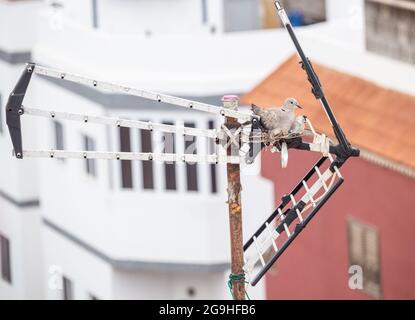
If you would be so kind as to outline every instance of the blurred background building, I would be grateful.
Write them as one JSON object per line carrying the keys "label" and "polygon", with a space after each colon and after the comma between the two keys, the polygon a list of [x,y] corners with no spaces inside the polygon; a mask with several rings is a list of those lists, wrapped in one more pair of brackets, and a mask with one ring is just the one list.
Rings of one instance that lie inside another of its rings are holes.
{"label": "blurred background building", "polygon": [[[272,1],[260,0],[106,0],[4,1],[0,2],[0,155],[3,168],[0,177],[0,221],[1,261],[0,298],[95,299],[230,299],[227,283],[229,271],[229,247],[224,168],[220,166],[149,163],[64,160],[16,160],[11,157],[11,145],[4,119],[4,105],[26,62],[30,61],[83,75],[203,101],[219,105],[222,95],[232,93],[244,95],[244,103],[279,104],[285,96],[297,96],[303,100],[321,130],[329,132],[315,106],[305,78],[291,57],[294,52],[285,30],[280,29]],[[414,110],[414,66],[403,61],[409,61],[411,42],[406,42],[414,33],[412,1],[361,0],[343,1],[288,1],[284,4],[298,31],[305,48],[320,70],[336,113],[357,146],[365,150],[363,158],[355,160],[345,168],[346,184],[280,261],[269,276],[249,292],[256,299],[294,298],[414,298],[415,284],[410,272],[415,262],[410,250],[414,240],[410,233],[413,181],[415,165],[411,161],[413,127],[409,114]],[[133,98],[61,83],[43,78],[33,78],[24,103],[46,109],[122,117],[206,128],[219,127],[221,119]],[[157,133],[37,120],[23,117],[24,142],[27,146],[74,150],[163,151],[165,137]],[[313,157],[293,152],[287,171],[280,170],[277,156],[265,153],[254,165],[243,169],[244,233],[248,237],[270,213],[280,197],[309,167]],[[348,288],[348,266],[360,264],[368,275],[364,290],[356,291]],[[381,25],[390,23],[400,30],[399,41],[379,41]],[[187,142],[186,137],[174,136],[176,150],[183,150]],[[403,113],[389,118],[390,106],[405,105]],[[209,142],[197,139],[197,152],[205,153],[210,147]],[[388,131],[378,129],[383,117],[388,117]],[[399,19],[379,12],[397,12],[406,18]],[[407,144],[400,149],[401,135]]]}
{"label": "blurred background building", "polygon": [[391,1],[393,0],[372,0],[366,2],[366,38],[367,48],[369,51],[381,54],[406,62],[415,64],[415,1],[411,0]]}

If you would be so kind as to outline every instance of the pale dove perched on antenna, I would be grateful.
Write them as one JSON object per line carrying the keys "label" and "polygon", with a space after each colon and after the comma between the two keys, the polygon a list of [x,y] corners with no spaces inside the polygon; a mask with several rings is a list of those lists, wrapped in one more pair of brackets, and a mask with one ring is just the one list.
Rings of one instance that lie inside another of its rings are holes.
{"label": "pale dove perched on antenna", "polygon": [[279,135],[288,135],[289,132],[296,120],[295,112],[294,112],[296,108],[302,108],[299,104],[296,99],[292,98],[288,98],[281,107],[277,108],[272,108],[264,109],[252,104],[252,110],[254,114],[260,116],[260,122],[263,128],[268,131],[270,135],[275,137]]}
{"label": "pale dove perched on antenna", "polygon": [[306,123],[306,116],[302,115],[303,116],[298,116],[295,120],[290,129],[290,133],[295,134],[301,134],[304,132]]}

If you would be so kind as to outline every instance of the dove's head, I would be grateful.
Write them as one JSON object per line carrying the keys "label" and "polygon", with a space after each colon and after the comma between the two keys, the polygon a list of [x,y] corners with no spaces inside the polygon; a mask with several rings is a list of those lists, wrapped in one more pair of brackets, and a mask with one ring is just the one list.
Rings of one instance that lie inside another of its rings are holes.
{"label": "dove's head", "polygon": [[287,98],[284,103],[283,106],[284,109],[287,110],[292,111],[298,108],[302,109],[302,108],[298,102],[295,98]]}

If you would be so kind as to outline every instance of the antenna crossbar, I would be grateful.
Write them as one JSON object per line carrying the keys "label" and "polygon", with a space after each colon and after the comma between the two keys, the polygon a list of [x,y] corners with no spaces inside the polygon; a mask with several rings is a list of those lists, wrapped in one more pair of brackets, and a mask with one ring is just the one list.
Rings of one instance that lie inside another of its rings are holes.
{"label": "antenna crossbar", "polygon": [[242,122],[251,121],[259,117],[233,110],[227,109],[213,105],[190,100],[151,91],[126,86],[104,81],[88,78],[79,75],[37,65],[33,65],[33,71],[35,74],[80,84],[90,87],[139,97],[150,100],[156,101],[162,103],[170,104],[186,108],[223,116],[226,116],[235,118]]}
{"label": "antenna crossbar", "polygon": [[203,129],[155,123],[148,121],[141,121],[129,119],[125,119],[113,117],[85,115],[77,113],[73,113],[53,111],[36,108],[23,107],[22,110],[24,115],[28,115],[56,119],[66,120],[87,123],[91,123],[107,125],[119,127],[137,128],[138,129],[151,131],[155,130],[163,132],[181,134],[191,136],[204,137],[216,139],[218,136],[216,129]]}
{"label": "antenna crossbar", "polygon": [[222,163],[231,163],[235,164],[240,163],[240,156],[234,156],[220,155],[214,154],[208,155],[169,153],[151,153],[129,152],[114,152],[92,151],[79,151],[57,150],[23,150],[23,157],[40,158],[61,158],[84,159],[122,160],[160,161],[167,162],[201,163],[215,164]]}

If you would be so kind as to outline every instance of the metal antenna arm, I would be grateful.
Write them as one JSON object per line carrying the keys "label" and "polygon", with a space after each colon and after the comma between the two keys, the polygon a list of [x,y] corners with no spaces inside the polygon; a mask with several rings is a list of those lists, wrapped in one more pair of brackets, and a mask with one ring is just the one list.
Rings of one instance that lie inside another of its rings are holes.
{"label": "metal antenna arm", "polygon": [[289,19],[284,9],[278,0],[274,2],[281,20],[288,32],[301,60],[301,67],[307,74],[308,80],[312,86],[312,92],[316,98],[320,101],[331,123],[335,135],[340,145],[345,156],[345,159],[342,163],[348,158],[352,156],[359,156],[360,152],[358,149],[353,148],[347,139],[342,129],[337,121],[323,90],[321,83],[310,61],[305,54],[295,34]]}
{"label": "metal antenna arm", "polygon": [[17,158],[23,158],[22,140],[21,125],[20,117],[24,112],[22,105],[26,92],[32,76],[35,65],[32,63],[27,64],[27,65],[14,89],[13,90],[10,95],[6,105],[6,123],[7,123],[15,154]]}

